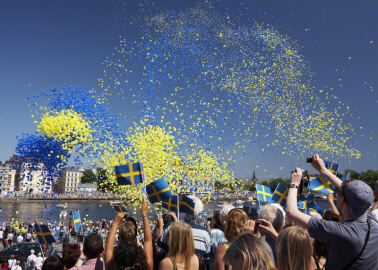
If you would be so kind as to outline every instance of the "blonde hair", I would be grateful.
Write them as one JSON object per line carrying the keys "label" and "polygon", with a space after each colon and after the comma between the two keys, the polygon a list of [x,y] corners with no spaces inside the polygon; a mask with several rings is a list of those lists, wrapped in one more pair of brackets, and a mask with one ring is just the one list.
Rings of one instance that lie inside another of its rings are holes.
{"label": "blonde hair", "polygon": [[241,253],[244,262],[241,270],[248,270],[252,269],[257,270],[274,270],[276,269],[267,250],[260,240],[253,235],[248,233],[241,235],[235,239],[227,250],[222,261],[229,262],[231,258],[237,259],[240,253]]}
{"label": "blonde hair", "polygon": [[279,234],[275,248],[277,257],[278,264],[279,270],[301,270],[308,269],[310,265],[312,258],[312,246],[310,237],[307,231],[296,226],[292,226],[285,229]]}
{"label": "blonde hair", "polygon": [[243,227],[248,219],[248,217],[244,210],[240,208],[233,208],[229,213],[226,224],[224,232],[224,235],[228,242],[231,242],[237,237],[241,234]]}
{"label": "blonde hair", "polygon": [[183,222],[177,221],[172,224],[169,233],[169,258],[173,259],[177,262],[185,262],[185,270],[190,269],[191,263],[191,259],[194,254],[195,249],[194,248],[194,242],[192,234],[191,227],[187,224]]}

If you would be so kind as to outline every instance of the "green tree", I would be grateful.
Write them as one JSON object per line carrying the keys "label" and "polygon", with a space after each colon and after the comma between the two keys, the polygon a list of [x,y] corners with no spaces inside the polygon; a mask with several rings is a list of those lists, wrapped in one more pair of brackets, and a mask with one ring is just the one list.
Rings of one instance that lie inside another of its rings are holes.
{"label": "green tree", "polygon": [[97,182],[97,177],[93,172],[92,170],[85,170],[82,177],[81,178],[81,183],[90,183]]}

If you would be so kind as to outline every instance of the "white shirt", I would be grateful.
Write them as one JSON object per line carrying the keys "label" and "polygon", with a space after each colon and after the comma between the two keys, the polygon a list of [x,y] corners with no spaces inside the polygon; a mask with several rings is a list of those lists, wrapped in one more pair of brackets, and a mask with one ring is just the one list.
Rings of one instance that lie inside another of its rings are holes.
{"label": "white shirt", "polygon": [[371,212],[378,220],[378,208],[374,210]]}
{"label": "white shirt", "polygon": [[30,261],[34,260],[33,261],[35,262],[37,257],[33,254],[32,253],[29,257],[28,255],[27,262],[27,266],[30,266]]}
{"label": "white shirt", "polygon": [[31,239],[32,235],[29,233],[26,234],[26,239]]}
{"label": "white shirt", "polygon": [[12,265],[11,270],[22,270],[21,266],[17,265],[13,266]]}
{"label": "white shirt", "polygon": [[35,262],[35,266],[39,269],[42,268],[43,264],[43,257],[38,257],[33,261]]}
{"label": "white shirt", "polygon": [[22,243],[23,241],[23,237],[20,235],[19,235],[16,240],[18,244],[19,243]]}
{"label": "white shirt", "polygon": [[13,240],[14,235],[11,233],[9,233],[8,236],[9,236],[9,240]]}
{"label": "white shirt", "polygon": [[16,265],[16,261],[14,258],[13,260],[9,259],[8,262],[8,268],[11,267],[15,266]]}
{"label": "white shirt", "polygon": [[0,231],[0,239],[4,238],[3,237],[3,231]]}

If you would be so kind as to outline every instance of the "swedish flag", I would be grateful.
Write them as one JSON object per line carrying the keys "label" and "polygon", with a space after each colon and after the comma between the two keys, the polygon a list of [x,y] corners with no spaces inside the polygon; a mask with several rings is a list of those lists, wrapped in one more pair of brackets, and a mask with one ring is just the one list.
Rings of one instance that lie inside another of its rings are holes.
{"label": "swedish flag", "polygon": [[288,188],[281,184],[278,184],[278,185],[275,191],[274,192],[271,200],[283,206],[284,207],[286,207],[287,193],[288,195],[289,188]]}
{"label": "swedish flag", "polygon": [[56,242],[55,238],[54,238],[49,230],[48,226],[47,225],[43,225],[35,224],[35,230],[36,230],[39,241],[39,243],[49,244],[55,242]]}
{"label": "swedish flag", "polygon": [[339,164],[327,161],[324,161],[326,167],[331,173],[336,174],[339,168]]}
{"label": "swedish flag", "polygon": [[336,207],[337,207],[337,194],[335,193],[333,193],[333,202]]}
{"label": "swedish flag", "polygon": [[163,199],[162,203],[162,207],[165,209],[172,211],[177,212],[177,196],[172,196],[174,197],[167,199],[165,202]]}
{"label": "swedish flag", "polygon": [[188,213],[190,215],[194,215],[194,210],[195,204],[193,200],[187,196],[183,194],[180,194],[179,197],[179,211],[182,212]]}
{"label": "swedish flag", "polygon": [[58,250],[56,249],[52,246],[51,247],[48,253],[47,257],[51,257],[53,255],[57,255],[58,254]]}
{"label": "swedish flag", "polygon": [[258,200],[261,201],[269,202],[270,201],[272,197],[271,193],[271,189],[268,187],[258,184],[256,184],[256,188],[258,196]]}
{"label": "swedish flag", "polygon": [[310,212],[314,212],[319,213],[322,217],[326,211],[326,210],[321,207],[315,203],[316,204],[312,207],[309,207],[307,211],[308,215],[309,213]]}
{"label": "swedish flag", "polygon": [[173,197],[173,195],[169,186],[168,182],[162,178],[152,182],[146,186],[146,192],[151,203],[157,203],[155,202],[165,201],[168,199]]}
{"label": "swedish flag", "polygon": [[320,175],[316,178],[311,180],[308,187],[312,190],[321,192],[322,193],[327,193],[325,194],[333,193],[334,191],[334,187],[332,186],[330,181],[323,176],[321,175]]}
{"label": "swedish flag", "polygon": [[307,207],[310,208],[314,206],[315,204],[315,195],[313,194],[309,194],[311,195],[307,196],[306,201],[307,199]]}
{"label": "swedish flag", "polygon": [[125,165],[115,166],[115,171],[117,179],[118,185],[137,185],[141,183],[143,183],[143,173],[141,163],[130,163]]}
{"label": "swedish flag", "polygon": [[75,231],[77,232],[81,231],[81,221],[79,211],[74,211],[73,214],[73,219]]}
{"label": "swedish flag", "polygon": [[247,206],[243,206],[243,210],[248,214],[257,214],[257,209],[255,208],[249,207]]}
{"label": "swedish flag", "polygon": [[306,213],[307,211],[307,201],[305,200],[300,200],[299,202],[298,200],[298,204],[297,202],[298,207],[302,209],[306,209]]}
{"label": "swedish flag", "polygon": [[117,214],[120,213],[126,213],[127,211],[128,210],[124,207],[119,205],[114,205],[114,209]]}
{"label": "swedish flag", "polygon": [[349,172],[344,174],[342,178],[342,181],[348,180],[352,179],[352,175],[353,171],[351,171]]}

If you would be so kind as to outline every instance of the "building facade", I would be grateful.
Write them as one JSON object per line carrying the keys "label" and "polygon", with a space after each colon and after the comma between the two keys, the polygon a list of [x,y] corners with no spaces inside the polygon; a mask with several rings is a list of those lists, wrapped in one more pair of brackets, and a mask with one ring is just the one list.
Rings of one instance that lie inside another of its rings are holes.
{"label": "building facade", "polygon": [[84,171],[84,167],[73,166],[72,167],[68,167],[62,168],[62,173],[58,180],[57,189],[54,191],[61,193],[76,193],[78,190],[79,184],[81,184],[81,176],[82,178]]}
{"label": "building facade", "polygon": [[15,187],[15,183],[16,171],[13,167],[12,163],[8,161],[4,162],[0,162],[0,192],[2,193],[6,193],[12,191],[14,191]]}

